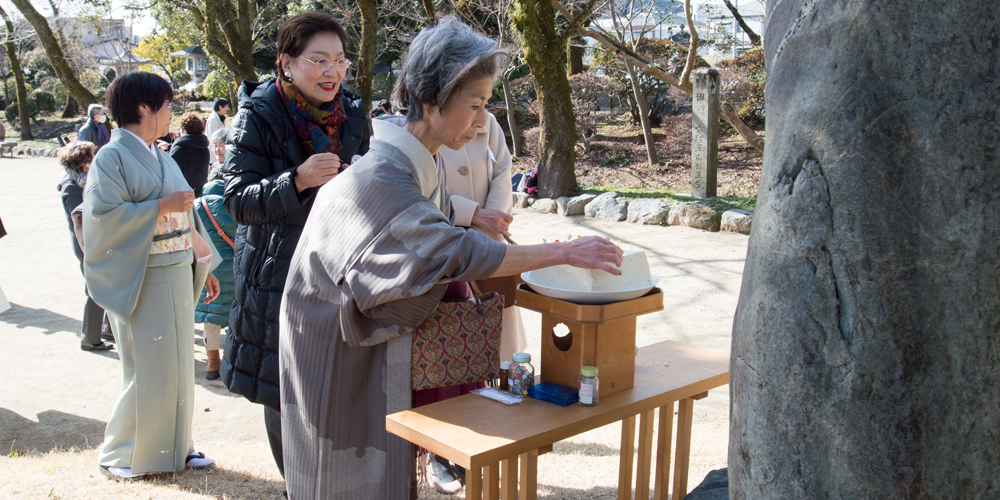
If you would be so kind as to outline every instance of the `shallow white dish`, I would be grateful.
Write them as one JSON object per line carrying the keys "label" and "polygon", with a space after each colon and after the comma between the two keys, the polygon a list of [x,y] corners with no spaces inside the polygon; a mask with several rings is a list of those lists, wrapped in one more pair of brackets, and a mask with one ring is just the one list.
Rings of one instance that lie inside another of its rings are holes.
{"label": "shallow white dish", "polygon": [[542,295],[579,304],[592,305],[600,305],[634,299],[643,296],[658,284],[659,280],[655,275],[649,275],[648,281],[636,285],[636,287],[623,290],[604,290],[598,291],[558,288],[538,283],[537,279],[533,280],[532,275],[538,271],[523,272],[521,277],[533,290]]}

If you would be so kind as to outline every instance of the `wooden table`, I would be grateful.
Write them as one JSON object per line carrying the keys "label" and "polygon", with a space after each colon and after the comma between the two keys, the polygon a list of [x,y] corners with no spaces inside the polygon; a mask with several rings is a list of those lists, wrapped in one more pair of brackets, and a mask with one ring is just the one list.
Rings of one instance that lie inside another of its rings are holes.
{"label": "wooden table", "polygon": [[[677,439],[672,490],[674,499],[683,499],[686,494],[694,401],[706,397],[708,391],[728,383],[729,356],[671,341],[667,341],[638,349],[634,387],[602,398],[597,407],[586,407],[576,404],[565,407],[528,398],[522,404],[509,406],[471,394],[387,416],[386,425],[389,432],[450,460],[466,469],[466,499],[515,500],[532,500],[536,498],[537,480],[537,457],[553,443],[622,420],[622,439],[619,476],[619,499],[631,499],[633,462],[637,417],[639,433],[636,498],[649,498],[651,476],[654,480],[654,499],[668,499],[671,465],[669,460],[672,441]],[[659,430],[653,463],[653,437],[654,415],[657,408]],[[676,432],[673,419],[675,402],[678,406]]]}

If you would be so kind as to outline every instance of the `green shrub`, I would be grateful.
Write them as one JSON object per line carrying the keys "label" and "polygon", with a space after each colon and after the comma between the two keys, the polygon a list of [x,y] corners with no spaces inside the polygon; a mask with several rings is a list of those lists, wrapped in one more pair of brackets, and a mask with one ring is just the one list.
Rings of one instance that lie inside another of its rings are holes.
{"label": "green shrub", "polygon": [[42,112],[50,113],[56,111],[56,99],[52,93],[40,90],[36,90],[29,96],[30,100],[34,101],[38,110]]}
{"label": "green shrub", "polygon": [[211,72],[207,75],[203,84],[203,92],[204,96],[210,99],[229,96],[230,86],[233,80],[230,76],[228,71],[222,70],[216,70]]}
{"label": "green shrub", "polygon": [[[7,122],[12,124],[19,120],[20,115],[19,114],[18,104],[16,102],[5,108],[4,115]],[[36,103],[33,99],[28,99],[28,110],[30,119],[35,119],[38,114],[38,107]]]}
{"label": "green shrub", "polygon": [[173,81],[179,86],[183,86],[190,82],[192,78],[191,74],[185,70],[181,69],[173,72],[172,77]]}
{"label": "green shrub", "polygon": [[764,91],[766,80],[766,70],[764,58],[764,53],[762,49],[753,49],[736,58],[719,62],[720,73],[723,77],[722,88],[723,99],[737,107],[737,112],[747,125],[757,130],[763,130],[765,122]]}

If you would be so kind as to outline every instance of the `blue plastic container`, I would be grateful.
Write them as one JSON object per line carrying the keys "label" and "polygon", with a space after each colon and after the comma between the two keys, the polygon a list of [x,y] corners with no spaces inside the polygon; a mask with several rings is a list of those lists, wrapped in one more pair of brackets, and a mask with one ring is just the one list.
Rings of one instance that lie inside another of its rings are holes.
{"label": "blue plastic container", "polygon": [[544,382],[529,389],[529,397],[557,404],[563,406],[568,406],[578,401],[578,389],[562,386],[548,382]]}

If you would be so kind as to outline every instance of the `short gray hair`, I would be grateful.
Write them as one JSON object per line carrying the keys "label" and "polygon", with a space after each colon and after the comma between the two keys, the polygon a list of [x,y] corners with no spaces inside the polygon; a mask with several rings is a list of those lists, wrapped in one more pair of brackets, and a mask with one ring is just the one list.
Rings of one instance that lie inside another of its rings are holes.
{"label": "short gray hair", "polygon": [[219,141],[226,142],[228,128],[222,128],[215,131],[212,135],[210,139],[212,144]]}
{"label": "short gray hair", "polygon": [[452,14],[443,18],[438,25],[426,28],[420,32],[411,44],[392,93],[394,107],[407,109],[407,122],[414,122],[423,119],[423,104],[444,107],[453,93],[471,81],[488,76],[494,79],[506,62],[507,54],[494,40],[475,32]]}
{"label": "short gray hair", "polygon": [[88,106],[88,118],[91,118],[99,112],[103,111],[104,107],[100,104],[96,104],[96,103]]}

